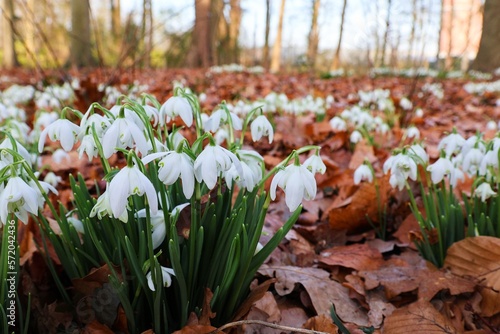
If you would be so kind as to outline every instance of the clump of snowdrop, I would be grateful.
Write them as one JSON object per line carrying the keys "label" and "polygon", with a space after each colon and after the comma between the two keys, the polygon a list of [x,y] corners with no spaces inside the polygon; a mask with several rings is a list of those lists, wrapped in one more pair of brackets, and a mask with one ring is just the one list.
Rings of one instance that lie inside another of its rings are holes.
{"label": "clump of snowdrop", "polygon": [[[236,310],[247,296],[250,282],[258,268],[291,228],[301,212],[301,201],[315,199],[317,188],[314,174],[326,171],[317,146],[299,148],[268,172],[261,155],[243,146],[248,129],[254,142],[266,137],[270,144],[273,140],[274,129],[262,104],[239,114],[225,102],[216,107],[209,116],[202,116],[197,96],[177,87],[173,96],[162,104],[147,94],[139,101],[122,96],[109,109],[94,102],[84,114],[66,107],[60,115],[45,113],[39,116],[39,152],[44,153],[47,140],[58,142],[64,154],[75,149],[80,157],[101,164],[102,179],[95,180],[97,195],[91,195],[83,176],[70,177],[75,207],[70,211],[51,211],[63,234],[54,233],[50,223],[37,213],[42,204],[38,199],[46,197],[58,180],[52,176],[35,189],[29,176],[21,180],[10,175],[5,187],[5,207],[0,206],[0,220],[4,212],[18,214],[23,220],[30,214],[37,216],[40,226],[54,244],[60,245],[58,255],[70,279],[85,277],[96,263],[106,263],[111,269],[110,282],[117,289],[122,289],[125,282],[132,293],[119,294],[120,301],[134,331],[143,331],[152,327],[157,331],[182,327],[188,320],[189,314],[203,307],[204,293],[200,286],[215,290],[225,285],[211,301],[212,310],[218,314],[213,323],[225,323],[233,316],[222,310]],[[265,246],[258,245],[269,203],[280,196],[278,188],[283,190],[285,203],[292,212],[291,216]],[[327,101],[307,96],[300,104],[275,95],[274,107],[302,110],[323,108]],[[300,156],[310,151],[315,152],[301,164]],[[81,122],[70,122],[68,114],[72,112]],[[175,289],[170,293],[180,298],[167,298],[165,289]],[[265,182],[272,177],[269,194],[265,190]],[[21,189],[24,197],[17,195],[14,189]],[[73,218],[83,226],[73,227]],[[23,154],[19,153],[11,159],[21,159]],[[207,263],[225,263],[207,267]],[[122,275],[121,268],[130,274]],[[143,298],[137,304],[134,298]]]}

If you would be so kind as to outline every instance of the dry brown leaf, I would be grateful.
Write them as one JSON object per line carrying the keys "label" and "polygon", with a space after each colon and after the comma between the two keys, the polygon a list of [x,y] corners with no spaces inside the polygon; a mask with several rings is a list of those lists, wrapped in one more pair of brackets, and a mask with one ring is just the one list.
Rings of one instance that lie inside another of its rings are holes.
{"label": "dry brown leaf", "polygon": [[480,303],[481,311],[481,315],[486,317],[490,317],[500,313],[500,293],[488,288],[483,287],[479,290],[480,296],[481,294],[482,299]]}
{"label": "dry brown leaf", "polygon": [[441,333],[451,334],[458,333],[449,320],[445,318],[442,314],[438,312],[430,302],[423,301],[419,301],[405,307],[398,309],[385,319],[383,334],[405,334],[409,333],[416,334]]}
{"label": "dry brown leaf", "polygon": [[367,292],[366,297],[366,301],[369,306],[369,310],[368,315],[370,322],[375,328],[379,328],[382,324],[385,318],[394,312],[396,308],[394,305],[388,302],[383,292],[377,289],[377,290]]}
{"label": "dry brown leaf", "polygon": [[382,255],[378,250],[373,248],[366,244],[351,244],[353,245],[331,247],[320,254],[319,262],[329,266],[341,266],[358,270],[365,270],[376,269],[384,262]]}
{"label": "dry brown leaf", "polygon": [[84,326],[86,327],[82,329],[80,333],[83,334],[114,334],[114,332],[108,327],[96,321],[94,321]]}
{"label": "dry brown leaf", "polygon": [[253,288],[245,301],[241,305],[238,310],[233,317],[232,321],[237,321],[241,319],[244,315],[248,313],[253,304],[259,300],[265,295],[268,290],[270,285],[276,282],[276,279],[269,279],[264,282],[260,284]]}
{"label": "dry brown leaf", "polygon": [[475,277],[480,280],[484,280],[484,285],[491,288],[496,291],[500,291],[500,239],[487,236],[479,236],[465,239],[455,243],[448,249],[445,261],[444,266],[450,268],[452,272],[458,275]]}
{"label": "dry brown leaf", "polygon": [[377,159],[374,153],[373,145],[371,145],[364,139],[359,142],[356,145],[353,155],[351,159],[348,167],[352,173],[356,169],[367,159],[370,163],[374,163]]}
{"label": "dry brown leaf", "polygon": [[355,323],[360,326],[366,326],[369,324],[367,315],[359,306],[356,302],[349,298],[349,290],[337,282],[330,279],[330,274],[326,271],[316,268],[302,268],[290,266],[271,266],[263,265],[258,272],[263,275],[271,277],[276,277],[278,281],[275,285],[275,289],[279,295],[284,296],[292,292],[295,288],[297,284],[301,284],[305,289],[309,295],[313,306],[317,313],[329,315],[331,304],[334,303],[338,314],[343,321]]}
{"label": "dry brown leaf", "polygon": [[204,298],[202,311],[201,315],[199,319],[199,324],[208,326],[211,324],[210,319],[214,318],[217,314],[212,312],[210,304],[213,297],[213,293],[210,289],[206,288],[205,289],[205,294]]}
{"label": "dry brown leaf", "polygon": [[338,333],[338,328],[332,321],[331,317],[323,314],[311,318],[305,323],[303,327],[306,329],[329,333]]}

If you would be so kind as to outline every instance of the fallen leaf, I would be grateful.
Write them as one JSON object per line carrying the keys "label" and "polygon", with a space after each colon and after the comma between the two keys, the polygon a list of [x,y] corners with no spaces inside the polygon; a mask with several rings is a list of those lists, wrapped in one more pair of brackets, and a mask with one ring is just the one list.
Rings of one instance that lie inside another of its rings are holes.
{"label": "fallen leaf", "polygon": [[351,244],[353,245],[342,246],[338,246],[330,248],[320,253],[319,262],[329,266],[340,266],[360,270],[368,270],[377,268],[384,262],[382,255],[378,250],[371,247],[367,244]]}
{"label": "fallen leaf", "polygon": [[173,334],[207,334],[217,329],[217,328],[211,326],[201,325],[189,325],[184,327],[180,330],[173,332]]}
{"label": "fallen leaf", "polygon": [[311,318],[305,323],[303,327],[306,329],[329,333],[338,333],[338,328],[333,322],[330,316],[328,316],[323,314]]}
{"label": "fallen leaf", "polygon": [[440,333],[445,333],[450,334],[459,332],[452,326],[451,322],[438,312],[430,302],[422,301],[418,301],[407,306],[396,310],[384,320],[384,334],[399,334],[408,333],[417,334]]}
{"label": "fallen leaf", "polygon": [[301,284],[305,289],[309,295],[314,308],[318,315],[323,314],[329,315],[331,304],[334,303],[336,307],[338,315],[346,322],[353,322],[360,326],[367,326],[369,322],[366,313],[360,308],[358,304],[349,297],[349,290],[337,282],[330,279],[330,275],[327,271],[316,268],[302,268],[290,266],[271,266],[263,265],[258,272],[263,275],[270,277],[276,277],[278,281],[275,285],[276,292],[281,296],[285,296],[293,291],[297,284]]}
{"label": "fallen leaf", "polygon": [[500,291],[500,238],[485,236],[479,236],[477,237],[470,237],[455,243],[448,249],[445,261],[444,266],[449,268],[454,273],[458,275],[475,277],[480,280],[484,280],[485,286],[489,287],[496,291]]}

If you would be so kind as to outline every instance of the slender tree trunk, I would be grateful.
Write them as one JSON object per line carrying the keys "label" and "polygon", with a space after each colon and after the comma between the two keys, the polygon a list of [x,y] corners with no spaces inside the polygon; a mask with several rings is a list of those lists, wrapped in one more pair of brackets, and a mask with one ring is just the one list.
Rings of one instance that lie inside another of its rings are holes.
{"label": "slender tree trunk", "polygon": [[443,31],[443,20],[444,4],[445,0],[441,0],[440,19],[438,37],[438,42],[437,47],[438,45],[436,59],[438,60],[438,64],[442,63],[440,61],[442,48],[441,47]]}
{"label": "slender tree trunk", "polygon": [[340,64],[340,58],[341,46],[343,35],[344,26],[346,9],[347,5],[347,0],[343,0],[343,4],[341,16],[339,34],[339,38],[337,46],[332,63],[331,62],[330,70],[332,71],[338,69]]}
{"label": "slender tree trunk", "polygon": [[266,0],[266,15],[265,34],[265,38],[263,50],[263,66],[267,71],[269,68],[269,43],[270,23],[271,12],[270,9],[270,0]]}
{"label": "slender tree trunk", "polygon": [[398,31],[396,39],[395,44],[393,44],[391,49],[390,64],[391,67],[396,68],[398,67],[398,61],[399,49],[401,37],[401,33]]}
{"label": "slender tree trunk", "polygon": [[312,0],[312,13],[311,26],[308,38],[308,48],[307,55],[309,64],[314,70],[315,66],[319,41],[319,37],[318,20],[320,5],[320,0]]}
{"label": "slender tree trunk", "polygon": [[141,34],[142,44],[144,45],[143,52],[144,52],[143,57],[143,65],[147,68],[151,67],[151,56],[153,40],[153,25],[152,4],[152,0],[143,0],[143,8],[142,19]]}
{"label": "slender tree trunk", "polygon": [[17,61],[16,54],[14,46],[14,4],[13,0],[3,0],[3,9],[4,11],[2,21],[3,19],[3,66],[6,68],[12,68],[17,66]]}
{"label": "slender tree trunk", "polygon": [[82,67],[91,65],[91,45],[90,38],[91,40],[90,27],[90,9],[88,0],[71,0],[71,20],[72,24],[71,35],[71,44],[70,55],[72,65],[79,67]]}
{"label": "slender tree trunk", "polygon": [[227,52],[228,40],[228,24],[223,14],[224,8],[224,0],[211,0],[210,7],[210,15],[209,42],[211,45],[211,61],[210,65],[218,65],[222,62],[220,60],[224,61],[225,52]]}
{"label": "slender tree trunk", "polygon": [[121,5],[120,0],[110,0],[110,4],[111,24],[111,30],[113,38],[117,39],[120,35],[121,31]]}
{"label": "slender tree trunk", "polygon": [[454,0],[450,0],[449,18],[448,25],[447,33],[449,39],[448,40],[447,51],[445,61],[445,69],[448,71],[452,69],[453,65],[452,53],[453,41],[453,36],[454,14]]}
{"label": "slender tree trunk", "polygon": [[388,5],[387,9],[386,26],[383,42],[382,48],[381,61],[381,66],[384,67],[385,65],[385,60],[387,45],[388,41],[388,37],[390,30],[390,22],[391,14],[392,0],[387,0],[387,5]]}
{"label": "slender tree trunk", "polygon": [[210,0],[195,0],[195,23],[193,31],[193,41],[190,52],[188,56],[188,65],[192,67],[210,67],[211,63],[212,47],[209,42],[210,38]]}
{"label": "slender tree trunk", "polygon": [[486,0],[484,5],[483,14],[483,28],[478,53],[476,58],[472,64],[471,69],[485,72],[492,71],[500,67],[500,20],[498,19],[500,16],[500,2],[497,0]]}
{"label": "slender tree trunk", "polygon": [[470,60],[469,57],[470,35],[470,34],[472,23],[473,18],[476,13],[474,11],[474,1],[470,1],[470,5],[469,5],[467,21],[466,34],[466,43],[461,53],[462,54],[461,65],[461,71],[465,73],[468,69]]}
{"label": "slender tree trunk", "polygon": [[230,0],[230,13],[229,36],[229,43],[230,61],[233,63],[239,63],[239,47],[238,40],[240,31],[241,19],[241,11],[242,13],[241,7],[240,0]]}
{"label": "slender tree trunk", "polygon": [[[379,66],[380,52],[380,38],[378,28],[378,24],[376,24],[374,28],[375,48],[375,52],[373,64],[375,66]],[[378,18],[380,14],[380,11],[379,0],[375,0],[375,17]]]}
{"label": "slender tree trunk", "polygon": [[413,54],[415,39],[416,30],[418,15],[417,10],[418,12],[418,9],[417,0],[412,0],[412,21],[410,34],[409,41],[409,45],[407,59],[406,64],[407,62],[407,66],[411,67],[412,62],[413,58]]}
{"label": "slender tree trunk", "polygon": [[270,71],[275,73],[279,71],[281,66],[281,56],[282,38],[282,34],[285,6],[286,0],[281,0],[281,4],[279,18],[279,22],[277,32],[276,39],[273,45],[271,63],[270,67]]}

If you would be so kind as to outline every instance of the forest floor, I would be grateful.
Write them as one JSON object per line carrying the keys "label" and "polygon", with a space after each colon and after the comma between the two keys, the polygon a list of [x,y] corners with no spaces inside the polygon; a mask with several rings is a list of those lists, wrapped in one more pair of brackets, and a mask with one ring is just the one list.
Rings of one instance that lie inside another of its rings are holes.
{"label": "forest floor", "polygon": [[[103,101],[104,93],[98,89],[100,84],[115,86],[147,85],[146,91],[162,102],[172,95],[174,81],[180,82],[197,94],[207,94],[201,107],[211,111],[221,101],[233,102],[239,100],[255,101],[273,92],[286,94],[289,100],[309,95],[325,98],[330,95],[335,99],[320,122],[315,114],[292,115],[285,113],[275,117],[275,138],[272,144],[260,142],[254,146],[264,157],[267,167],[272,167],[294,149],[311,144],[322,146],[321,155],[327,167],[326,174],[317,176],[318,192],[315,200],[307,201],[296,225],[258,273],[255,283],[267,285],[269,289],[252,302],[242,320],[260,320],[280,325],[332,333],[338,332],[330,317],[331,304],[335,305],[336,314],[351,333],[500,333],[500,295],[497,284],[491,284],[491,272],[497,279],[500,269],[500,256],[488,267],[489,272],[474,268],[459,254],[471,245],[462,245],[453,251],[458,260],[446,260],[444,268],[437,268],[419,255],[413,243],[414,238],[421,238],[421,231],[408,205],[408,192],[391,188],[381,168],[393,149],[410,143],[405,136],[405,127],[410,124],[417,127],[432,162],[440,156],[437,146],[441,137],[455,127],[463,136],[470,136],[479,131],[487,138],[495,136],[496,130],[486,126],[489,120],[500,121],[499,92],[469,93],[463,87],[472,80],[467,78],[448,79],[387,77],[350,77],[322,79],[310,74],[291,74],[211,73],[200,70],[156,70],[146,71],[90,70],[70,73],[80,81],[73,106],[85,113],[90,103]],[[23,265],[21,291],[32,293],[33,319],[48,332],[69,327],[74,320],[69,313],[57,308],[58,302],[52,298],[55,288],[39,251],[33,241],[38,237],[35,227],[28,225],[20,229],[21,259]],[[387,136],[374,136],[375,146],[363,140],[354,145],[349,140],[350,132],[335,132],[329,124],[330,119],[359,102],[358,90],[371,91],[377,89],[390,90],[390,98],[396,107],[397,120]],[[380,239],[380,224],[375,185],[369,183],[353,184],[353,172],[365,159],[369,159],[376,172],[382,200],[387,206],[384,238]],[[54,164],[47,155],[44,161],[52,165],[54,173],[64,178],[58,187],[62,203],[71,199],[67,176],[80,171],[89,178],[96,176],[90,165],[75,159],[68,163]],[[43,78],[33,72],[2,72],[1,91],[14,83],[35,85],[43,79],[47,82],[58,83],[68,75],[55,71]],[[270,206],[262,242],[281,226],[289,214],[283,196]],[[474,243],[481,251],[474,255],[478,260],[486,257],[482,252],[500,255],[500,242],[478,238]],[[237,327],[237,333],[285,333],[289,331],[249,324]],[[83,333],[114,333],[109,328],[94,321],[84,326]],[[431,83],[440,83],[444,94],[441,99],[422,88]],[[414,104],[409,112],[398,105],[404,96]],[[29,116],[33,115],[35,104],[25,106]],[[466,193],[470,190],[470,180],[460,187]],[[180,333],[195,333],[194,327],[185,329]],[[468,272],[457,270],[462,265],[471,268]],[[415,197],[420,196],[415,186]]]}

